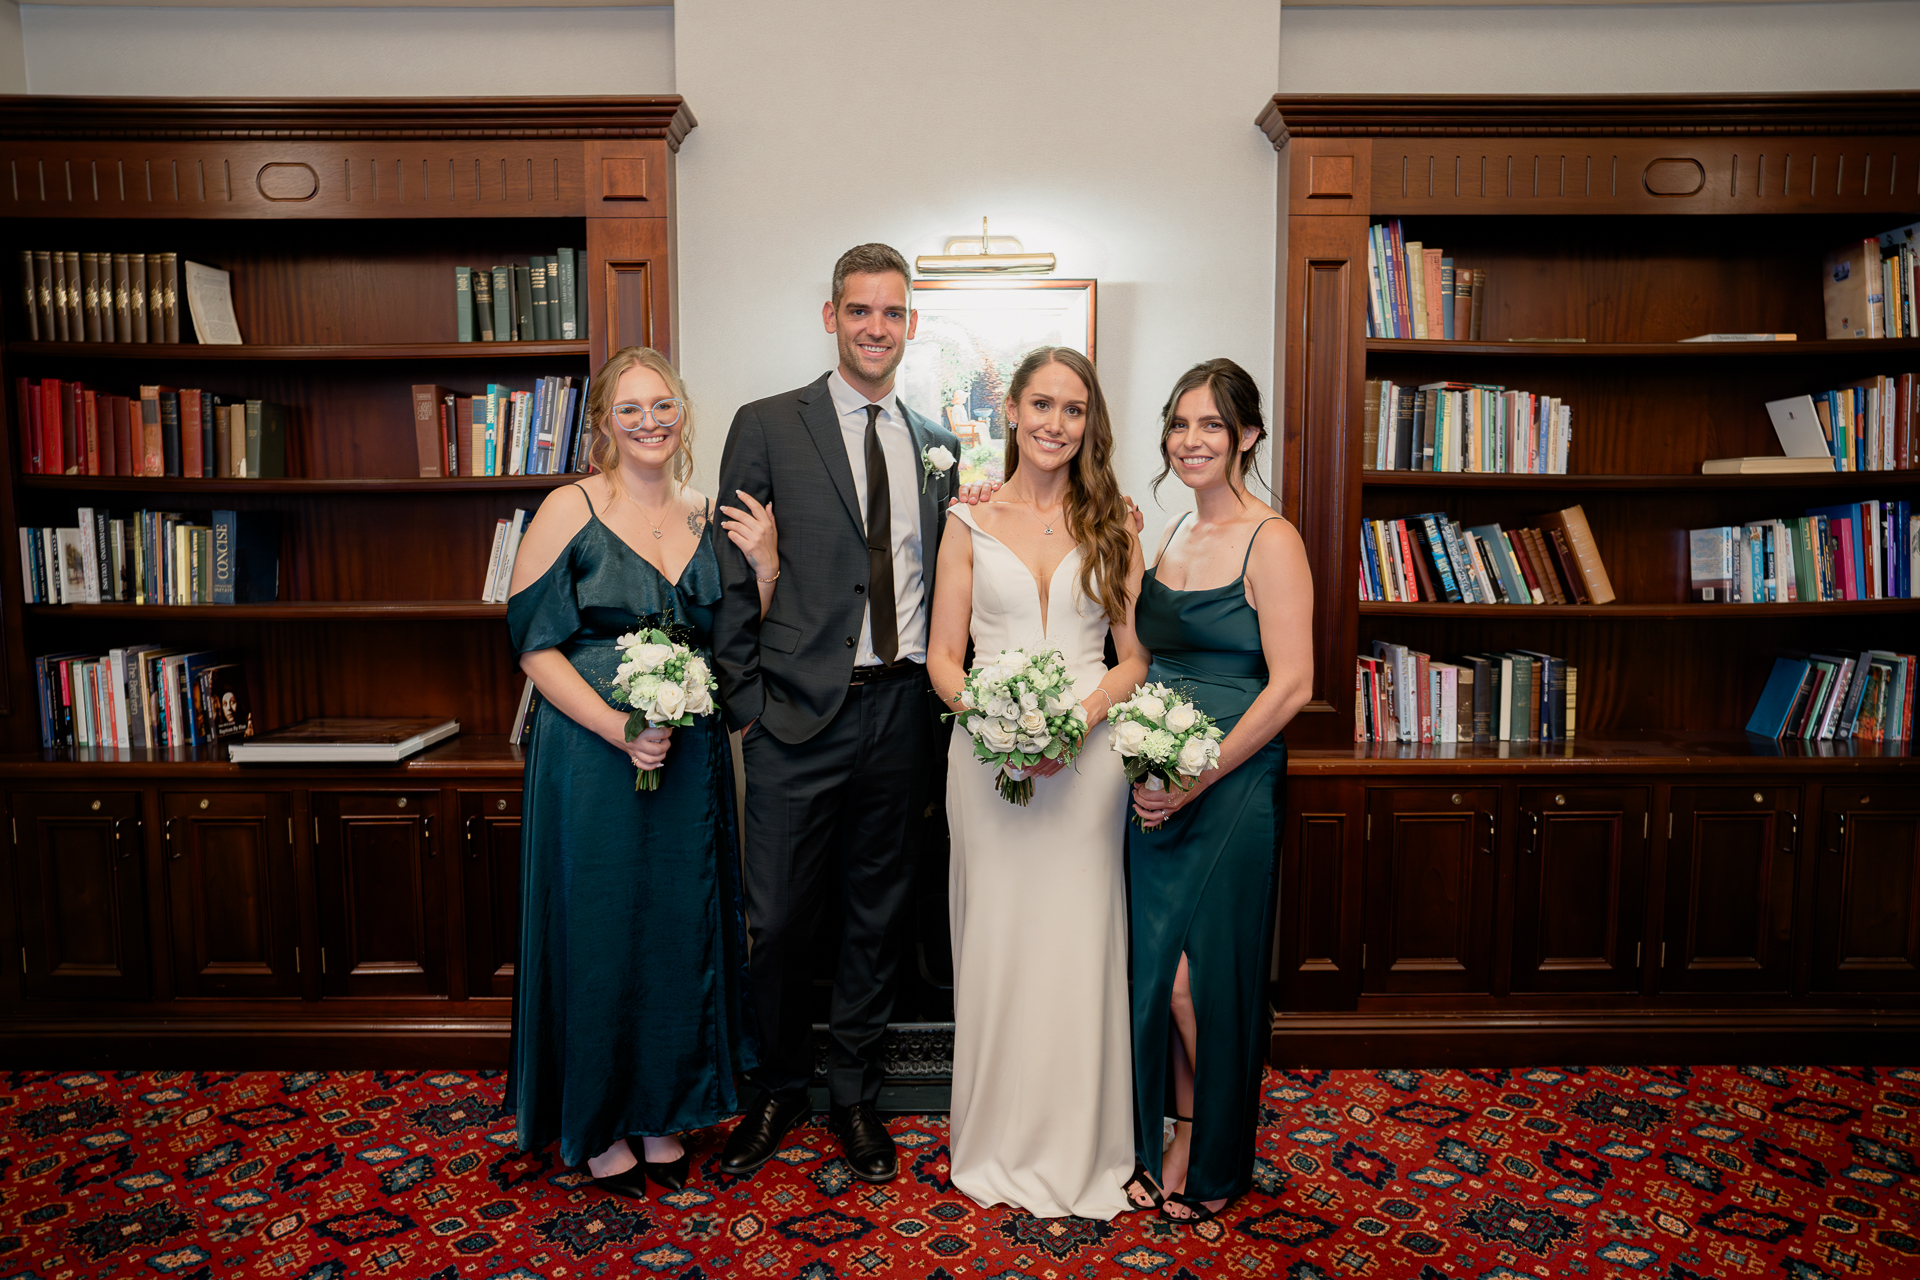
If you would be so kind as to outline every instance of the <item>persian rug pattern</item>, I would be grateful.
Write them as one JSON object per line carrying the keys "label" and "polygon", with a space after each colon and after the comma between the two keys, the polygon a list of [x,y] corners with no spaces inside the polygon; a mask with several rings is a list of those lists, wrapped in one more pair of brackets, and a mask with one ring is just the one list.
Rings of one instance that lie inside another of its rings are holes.
{"label": "persian rug pattern", "polygon": [[697,1137],[695,1182],[640,1203],[607,1197],[549,1151],[517,1152],[493,1072],[15,1072],[0,1077],[0,1280],[153,1276],[200,1280],[236,1275],[322,1280],[369,1276],[535,1280],[569,1277],[1035,1280],[1281,1276],[1291,1280],[1709,1280],[1920,1277],[1920,1070],[1879,1068],[1562,1068],[1268,1072],[1253,1190],[1210,1224],[1176,1227],[1136,1213],[1108,1223],[981,1208],[948,1187],[944,1116],[894,1118],[903,1173],[887,1186],[858,1183],[818,1125],[798,1128],[775,1160],[749,1180],[717,1175],[718,1130]]}

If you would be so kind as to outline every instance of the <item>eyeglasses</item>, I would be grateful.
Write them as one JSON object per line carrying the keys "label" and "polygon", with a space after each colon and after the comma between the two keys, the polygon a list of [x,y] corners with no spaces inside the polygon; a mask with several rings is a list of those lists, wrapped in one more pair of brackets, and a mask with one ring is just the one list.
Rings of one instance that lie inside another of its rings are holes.
{"label": "eyeglasses", "polygon": [[678,424],[685,411],[685,401],[678,398],[669,398],[657,401],[650,405],[634,403],[622,403],[613,405],[610,412],[614,423],[629,434],[640,431],[650,418],[655,427],[670,428]]}

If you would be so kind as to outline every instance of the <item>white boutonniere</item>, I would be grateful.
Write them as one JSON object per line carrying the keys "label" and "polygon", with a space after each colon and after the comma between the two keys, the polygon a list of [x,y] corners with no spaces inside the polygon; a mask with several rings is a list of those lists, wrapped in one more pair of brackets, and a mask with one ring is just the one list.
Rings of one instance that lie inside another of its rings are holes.
{"label": "white boutonniere", "polygon": [[936,474],[944,474],[953,468],[956,460],[954,454],[943,446],[933,445],[926,448],[922,453],[923,474],[922,493],[926,491],[926,481]]}

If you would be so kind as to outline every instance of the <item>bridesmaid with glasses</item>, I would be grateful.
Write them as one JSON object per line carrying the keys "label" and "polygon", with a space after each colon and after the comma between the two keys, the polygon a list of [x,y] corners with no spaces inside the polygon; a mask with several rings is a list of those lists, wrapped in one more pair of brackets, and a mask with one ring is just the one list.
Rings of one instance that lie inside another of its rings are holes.
{"label": "bridesmaid with glasses", "polygon": [[[739,1111],[735,1081],[753,1062],[742,1010],[745,955],[731,758],[719,712],[683,728],[652,728],[626,740],[627,709],[610,701],[622,634],[656,625],[708,656],[721,583],[709,500],[689,487],[693,417],[678,373],[656,350],[629,347],[614,354],[592,379],[587,409],[595,473],[548,496],[523,537],[511,584],[507,624],[521,665],[540,695],[525,749],[521,928],[506,1106],[516,1113],[518,1146],[531,1152],[557,1139],[566,1165],[585,1164],[596,1186],[614,1195],[643,1199],[647,1182],[672,1191],[685,1184],[691,1159],[681,1135],[718,1124]],[[764,612],[777,571],[777,536],[770,509],[746,499],[744,511],[723,507],[725,532],[757,567]],[[636,791],[636,770],[660,770],[658,790]]]}
{"label": "bridesmaid with glasses", "polygon": [[[1173,473],[1192,491],[1196,512],[1177,520],[1144,578],[1135,614],[1136,635],[1152,656],[1147,678],[1191,693],[1198,708],[1226,730],[1219,766],[1200,775],[1189,790],[1133,790],[1133,810],[1147,829],[1128,832],[1137,1168],[1125,1191],[1136,1209],[1155,1209],[1168,1221],[1191,1224],[1209,1220],[1250,1186],[1265,1053],[1271,1030],[1265,989],[1274,925],[1285,772],[1284,727],[1308,700],[1312,675],[1310,570],[1299,534],[1287,521],[1247,491],[1256,448],[1266,434],[1257,385],[1236,363],[1218,358],[1196,366],[1178,380],[1163,410],[1162,470],[1153,487]],[[1176,1118],[1174,1142],[1163,1152],[1163,1116]]]}

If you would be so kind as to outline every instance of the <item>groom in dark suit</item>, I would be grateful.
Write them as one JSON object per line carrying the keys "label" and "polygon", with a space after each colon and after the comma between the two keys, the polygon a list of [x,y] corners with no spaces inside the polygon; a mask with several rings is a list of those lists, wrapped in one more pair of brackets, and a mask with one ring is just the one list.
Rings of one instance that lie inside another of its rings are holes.
{"label": "groom in dark suit", "polygon": [[760,1040],[759,1098],[732,1134],[721,1157],[721,1170],[740,1176],[761,1167],[807,1111],[813,1056],[808,1007],[810,948],[827,894],[838,894],[845,917],[830,1006],[829,1120],[857,1177],[879,1183],[897,1174],[896,1150],[874,1107],[881,1079],[877,1045],[891,1014],[900,925],[913,874],[910,833],[928,798],[936,722],[924,662],[939,537],[957,482],[958,439],[907,407],[894,391],[894,377],[916,325],[908,263],[886,244],[864,244],[839,258],[822,319],[838,345],[839,367],[803,388],[745,405],[730,427],[721,469],[721,502],[743,493],[774,506],[778,530],[778,583],[763,621],[753,567],[731,542],[720,541],[724,588],[715,628],[715,655],[727,716],[743,732],[746,778],[744,886],[751,947],[749,985]]}

